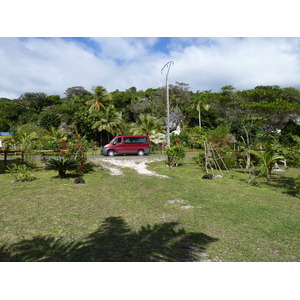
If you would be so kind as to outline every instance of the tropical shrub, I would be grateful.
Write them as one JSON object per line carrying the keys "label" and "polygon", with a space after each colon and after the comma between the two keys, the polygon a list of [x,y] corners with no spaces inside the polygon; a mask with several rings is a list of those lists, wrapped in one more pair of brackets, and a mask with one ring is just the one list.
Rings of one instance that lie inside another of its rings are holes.
{"label": "tropical shrub", "polygon": [[300,143],[297,140],[297,136],[299,139],[300,135],[300,125],[299,125],[295,122],[291,120],[290,121],[286,123],[284,127],[282,128],[280,137],[280,141],[282,144],[292,147],[290,146],[295,146]]}
{"label": "tropical shrub", "polygon": [[49,113],[42,113],[42,115],[40,119],[39,125],[43,128],[48,130],[51,127],[57,128],[59,126],[60,122],[60,118],[57,114]]}
{"label": "tropical shrub", "polygon": [[207,131],[206,136],[208,142],[214,147],[218,149],[220,148],[227,147],[230,145],[232,139],[230,134],[229,127],[225,126],[219,126],[213,130],[211,130]]}
{"label": "tropical shrub", "polygon": [[76,136],[69,142],[67,152],[66,154],[75,157],[77,162],[77,171],[81,174],[85,173],[87,169],[86,170],[87,157],[87,153],[89,145],[88,141],[85,137],[81,137],[81,135],[77,132]]}
{"label": "tropical shrub", "polygon": [[225,166],[229,169],[232,168],[236,167],[238,165],[237,162],[237,157],[236,153],[230,150],[231,151],[227,151],[226,149],[220,149],[219,155],[220,153],[220,159],[222,159],[223,163],[220,164],[221,169],[226,169]]}
{"label": "tropical shrub", "polygon": [[32,181],[35,177],[30,174],[30,168],[25,164],[23,164],[19,165],[15,163],[5,171],[11,174],[9,175],[14,177],[16,183],[17,182]]}
{"label": "tropical shrub", "polygon": [[192,146],[189,139],[189,134],[186,132],[181,132],[180,134],[174,135],[176,134],[171,134],[170,139],[170,144],[173,146],[177,145],[179,143],[187,148],[191,148]]}
{"label": "tropical shrub", "polygon": [[54,140],[50,141],[44,140],[41,142],[41,146],[43,150],[58,150],[60,148],[61,144],[59,141]]}
{"label": "tropical shrub", "polygon": [[46,162],[45,169],[48,170],[53,170],[58,171],[58,177],[61,179],[66,177],[66,171],[68,171],[75,170],[77,167],[77,163],[76,158],[72,157],[66,158],[68,157],[58,157],[56,158],[51,158]]}
{"label": "tropical shrub", "polygon": [[171,147],[166,149],[167,159],[167,160],[166,164],[171,168],[173,168],[179,164],[180,160],[182,160],[185,156],[185,152],[183,147],[178,145],[178,146]]}
{"label": "tropical shrub", "polygon": [[92,140],[90,143],[90,145],[89,145],[91,149],[92,150],[94,155],[96,154],[98,147],[97,149],[98,143],[96,141]]}
{"label": "tropical shrub", "polygon": [[274,149],[271,149],[267,151],[256,151],[250,150],[252,154],[256,155],[259,159],[260,161],[259,166],[261,169],[261,174],[267,178],[268,180],[271,179],[271,173],[272,169],[277,161],[279,160],[283,160],[285,158],[284,157],[275,153]]}
{"label": "tropical shrub", "polygon": [[152,152],[160,151],[160,149],[163,153],[163,145],[167,144],[166,143],[166,134],[162,133],[157,133],[155,134],[150,136],[150,137]]}

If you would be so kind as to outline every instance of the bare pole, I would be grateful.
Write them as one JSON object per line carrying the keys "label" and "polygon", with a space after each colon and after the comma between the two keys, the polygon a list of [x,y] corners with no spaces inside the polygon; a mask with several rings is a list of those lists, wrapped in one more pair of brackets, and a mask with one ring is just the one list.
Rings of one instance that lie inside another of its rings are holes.
{"label": "bare pole", "polygon": [[173,61],[169,61],[169,62],[165,64],[161,71],[161,73],[162,73],[165,67],[169,67],[168,68],[166,76],[166,99],[167,117],[167,147],[170,147],[170,118],[169,101],[169,94],[168,77],[170,69],[172,63],[173,65],[174,63]]}

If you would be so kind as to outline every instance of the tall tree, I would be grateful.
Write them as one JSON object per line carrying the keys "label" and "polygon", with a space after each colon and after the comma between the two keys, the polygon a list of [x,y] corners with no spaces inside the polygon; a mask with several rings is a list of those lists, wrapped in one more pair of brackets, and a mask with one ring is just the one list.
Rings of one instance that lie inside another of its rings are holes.
{"label": "tall tree", "polygon": [[136,123],[132,123],[130,131],[133,135],[153,135],[160,132],[164,131],[163,126],[157,119],[149,114],[142,114],[137,117]]}
{"label": "tall tree", "polygon": [[48,106],[52,104],[52,99],[50,98],[48,98],[47,94],[40,92],[26,92],[19,97],[18,101],[15,101],[15,103],[25,108],[30,109],[37,110],[35,111],[39,112],[41,111],[43,107]]}
{"label": "tall tree", "polygon": [[109,140],[109,134],[110,134],[114,135],[122,133],[124,126],[122,118],[122,114],[117,111],[113,105],[110,105],[103,109],[99,115],[99,120],[94,123],[92,127],[92,129],[97,129],[99,132],[106,131],[108,134],[107,136]]}
{"label": "tall tree", "polygon": [[103,107],[103,110],[106,106],[110,104],[112,98],[111,96],[103,86],[95,86],[97,87],[93,87],[94,94],[92,100],[87,101],[87,105],[89,105],[89,111],[96,110],[99,112]]}
{"label": "tall tree", "polygon": [[202,108],[207,111],[210,107],[209,101],[211,97],[210,91],[208,91],[204,92],[195,94],[194,98],[191,105],[194,110],[195,108],[198,112],[199,127],[200,129],[202,128],[201,113]]}
{"label": "tall tree", "polygon": [[71,87],[66,90],[65,93],[66,96],[69,97],[79,96],[80,97],[84,96],[91,95],[91,92],[90,92],[86,90],[81,86],[73,86],[75,87]]}

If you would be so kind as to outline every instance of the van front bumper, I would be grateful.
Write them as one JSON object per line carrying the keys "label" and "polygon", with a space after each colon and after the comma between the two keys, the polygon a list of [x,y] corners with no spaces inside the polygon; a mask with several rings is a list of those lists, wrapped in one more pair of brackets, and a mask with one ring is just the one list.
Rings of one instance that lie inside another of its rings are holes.
{"label": "van front bumper", "polygon": [[110,149],[106,148],[102,148],[100,154],[103,155],[107,156],[108,150]]}

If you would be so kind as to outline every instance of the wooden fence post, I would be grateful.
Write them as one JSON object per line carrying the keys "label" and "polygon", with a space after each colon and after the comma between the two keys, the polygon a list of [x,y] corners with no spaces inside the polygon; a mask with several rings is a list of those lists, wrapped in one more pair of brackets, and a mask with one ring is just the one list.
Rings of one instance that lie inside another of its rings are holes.
{"label": "wooden fence post", "polygon": [[4,172],[6,170],[7,162],[7,150],[4,150]]}
{"label": "wooden fence post", "polygon": [[22,157],[21,155],[21,161],[23,165],[24,163],[24,153],[23,149],[21,153]]}

